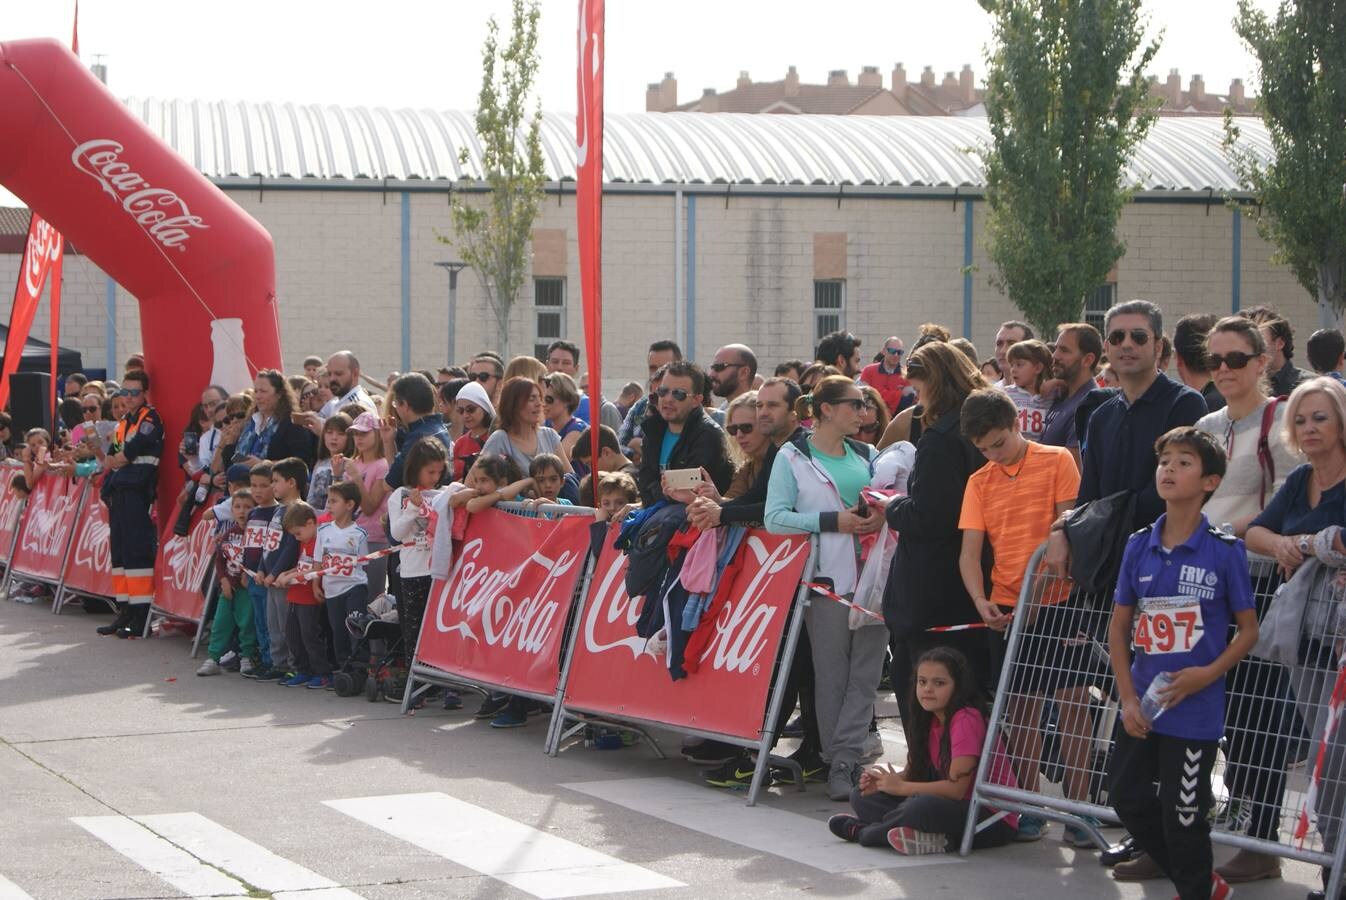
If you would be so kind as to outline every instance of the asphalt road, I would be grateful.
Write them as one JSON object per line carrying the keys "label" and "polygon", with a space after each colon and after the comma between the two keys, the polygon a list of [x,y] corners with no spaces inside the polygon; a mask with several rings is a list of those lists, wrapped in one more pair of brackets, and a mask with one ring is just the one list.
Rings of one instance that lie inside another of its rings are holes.
{"label": "asphalt road", "polygon": [[[892,852],[844,845],[826,831],[826,817],[841,810],[814,785],[805,794],[774,789],[759,808],[745,808],[742,795],[702,787],[696,770],[677,757],[678,736],[659,735],[673,759],[659,760],[644,746],[606,752],[575,745],[550,760],[541,751],[546,722],[538,717],[521,729],[497,732],[465,711],[426,710],[405,718],[390,704],[247,681],[235,675],[199,679],[183,637],[122,641],[93,634],[103,617],[0,602],[0,899],[244,896],[316,900],[468,897],[487,898],[581,896],[600,893],[656,897],[754,897],[792,895],[937,898],[1170,897],[1171,885],[1118,885],[1090,854],[1061,845],[1057,827],[1041,842],[981,852],[965,860],[950,855],[905,859]],[[1303,897],[1318,871],[1289,863],[1283,880],[1238,888],[1239,898]],[[902,753],[893,722],[884,727],[889,760]]]}

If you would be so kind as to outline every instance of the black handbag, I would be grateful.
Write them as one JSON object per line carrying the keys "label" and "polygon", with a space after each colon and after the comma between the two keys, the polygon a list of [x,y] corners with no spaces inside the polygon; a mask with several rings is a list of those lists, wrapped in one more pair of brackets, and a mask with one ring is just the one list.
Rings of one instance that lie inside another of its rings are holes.
{"label": "black handbag", "polygon": [[1134,491],[1125,490],[1084,504],[1067,513],[1064,528],[1071,550],[1071,577],[1080,591],[1087,593],[1103,593],[1105,601],[1110,603],[1126,544],[1131,534],[1136,500]]}

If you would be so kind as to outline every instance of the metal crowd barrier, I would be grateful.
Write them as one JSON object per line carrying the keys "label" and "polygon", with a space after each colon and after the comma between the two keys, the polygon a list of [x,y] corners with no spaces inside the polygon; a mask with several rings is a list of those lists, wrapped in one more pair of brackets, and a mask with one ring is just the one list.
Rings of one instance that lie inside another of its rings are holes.
{"label": "metal crowd barrier", "polygon": [[[1113,593],[1083,594],[1068,578],[1047,574],[1041,567],[1045,544],[1030,559],[1008,637],[1005,657],[961,847],[968,854],[983,808],[1033,815],[1083,829],[1101,850],[1110,846],[1092,820],[1118,824],[1108,800],[1108,771],[1116,730],[1122,727],[1107,646]],[[1346,842],[1338,841],[1346,799],[1346,729],[1336,728],[1333,695],[1346,699],[1346,571],[1320,567],[1306,609],[1296,670],[1250,655],[1227,675],[1225,734],[1212,776],[1213,842],[1332,868],[1328,897],[1337,897],[1346,858]],[[1249,573],[1261,620],[1282,584],[1275,561],[1250,556]],[[1000,736],[1020,786],[1016,788],[987,783],[996,738]]]}

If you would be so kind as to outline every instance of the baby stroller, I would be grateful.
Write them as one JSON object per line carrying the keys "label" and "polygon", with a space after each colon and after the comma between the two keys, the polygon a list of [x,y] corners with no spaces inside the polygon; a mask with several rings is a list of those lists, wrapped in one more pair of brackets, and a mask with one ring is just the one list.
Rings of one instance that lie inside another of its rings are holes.
{"label": "baby stroller", "polygon": [[370,603],[366,611],[353,612],[346,618],[346,626],[355,642],[350,656],[333,676],[333,686],[338,696],[349,697],[363,692],[368,701],[375,702],[396,691],[397,672],[404,656],[395,598],[384,593]]}

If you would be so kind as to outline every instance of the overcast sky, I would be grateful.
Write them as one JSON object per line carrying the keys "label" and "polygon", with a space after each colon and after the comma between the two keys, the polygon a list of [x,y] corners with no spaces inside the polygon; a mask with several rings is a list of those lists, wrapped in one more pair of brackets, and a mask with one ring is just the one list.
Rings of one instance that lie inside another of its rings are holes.
{"label": "overcast sky", "polygon": [[[471,109],[479,88],[480,46],[491,14],[508,29],[509,0],[325,0],[227,0],[85,0],[80,4],[82,56],[106,55],[112,89],[117,95]],[[814,0],[810,3],[787,0],[607,0],[607,110],[617,112],[644,110],[644,87],[671,70],[678,76],[681,101],[699,96],[703,87],[732,88],[740,68],[761,80],[777,80],[792,63],[806,82],[823,82],[829,69],[847,69],[853,80],[863,65],[879,65],[886,83],[894,63],[903,62],[911,74],[930,64],[940,76],[969,62],[981,75],[983,48],[990,36],[989,17],[974,0]],[[1150,0],[1152,25],[1167,30],[1154,70],[1162,76],[1171,68],[1203,75],[1210,91],[1223,93],[1233,76],[1251,81],[1253,62],[1231,29],[1235,0]],[[572,110],[575,104],[575,0],[542,0],[540,98],[548,110]],[[74,0],[0,0],[0,41],[41,35],[68,40]]]}

